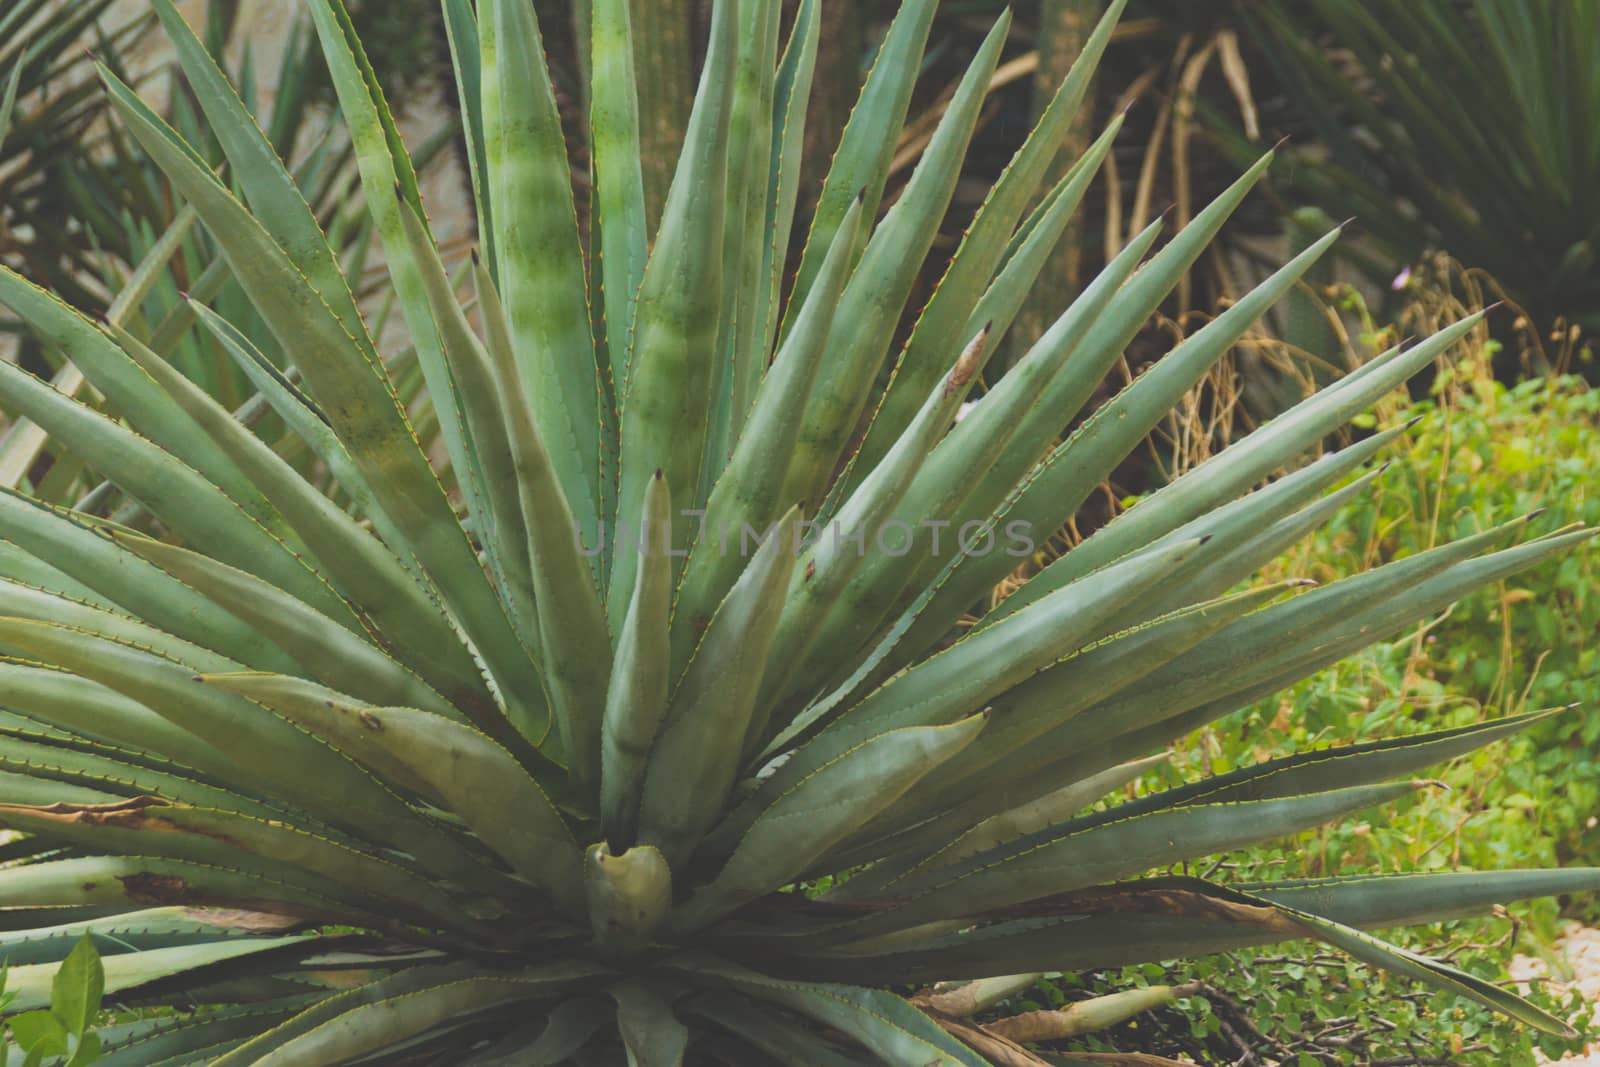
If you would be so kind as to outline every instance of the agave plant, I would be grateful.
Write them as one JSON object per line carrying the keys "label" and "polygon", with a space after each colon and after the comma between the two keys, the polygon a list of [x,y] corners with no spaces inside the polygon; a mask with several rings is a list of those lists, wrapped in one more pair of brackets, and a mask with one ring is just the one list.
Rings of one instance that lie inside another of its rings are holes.
{"label": "agave plant", "polygon": [[[339,0],[309,0],[460,499],[440,487],[335,257],[284,166],[170,0],[153,1],[238,185],[231,189],[110,71],[104,83],[119,120],[181,192],[301,377],[274,376],[239,329],[197,300],[193,311],[338,483],[344,508],[118,322],[92,323],[13,273],[0,274],[0,298],[70,357],[120,416],[112,419],[1,363],[0,396],[149,511],[160,537],[8,492],[0,500],[6,615],[0,619],[0,823],[28,835],[5,845],[0,942],[17,1011],[43,1006],[56,964],[87,933],[101,952],[112,1001],[193,1009],[114,1026],[101,1034],[108,1064],[1006,1064],[1047,1062],[1020,1043],[1072,1029],[1053,1016],[984,1023],[981,1011],[1040,971],[1106,966],[1309,937],[1559,1032],[1564,1024],[1481,979],[1358,932],[1600,885],[1595,870],[1471,872],[1238,885],[1149,872],[1310,827],[1408,794],[1416,770],[1523,729],[1541,714],[1283,759],[1095,810],[1171,740],[1590,536],[1566,529],[1501,548],[1523,519],[1316,590],[1246,580],[1369,482],[1353,475],[1397,430],[1265,480],[1463,338],[1478,316],[1368,364],[1174,481],[1041,570],[1026,557],[1339,235],[1328,234],[1059,439],[1062,428],[1268,164],[1264,159],[1152,255],[1160,224],[1138,235],[991,391],[955,418],[1116,134],[1115,122],[1029,211],[1122,4],[1116,5],[984,204],[903,348],[890,342],[953,185],[1008,24],[995,23],[904,192],[879,220],[880,195],[935,3],[909,0],[898,14],[838,148],[787,298],[779,254],[795,221],[797,148],[817,44],[819,3],[807,0],[781,53],[775,4],[719,0],[683,152],[653,242],[645,232],[627,2],[593,4],[594,236],[586,253],[532,6],[525,0],[446,2],[482,230],[464,305],[431,237],[410,161]],[[973,623],[963,618],[1022,564],[1036,573]],[[1103,1003],[1077,1012],[1075,1026],[1129,1007]],[[894,993],[941,981],[969,982],[906,1000]]]}

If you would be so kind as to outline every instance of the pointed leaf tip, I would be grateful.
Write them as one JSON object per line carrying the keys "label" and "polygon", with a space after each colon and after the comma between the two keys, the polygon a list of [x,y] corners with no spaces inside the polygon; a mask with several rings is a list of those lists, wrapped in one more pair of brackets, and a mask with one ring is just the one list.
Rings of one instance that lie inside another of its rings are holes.
{"label": "pointed leaf tip", "polygon": [[1291,135],[1285,134],[1274,144],[1271,150],[1274,153],[1278,151],[1287,143],[1291,140]]}

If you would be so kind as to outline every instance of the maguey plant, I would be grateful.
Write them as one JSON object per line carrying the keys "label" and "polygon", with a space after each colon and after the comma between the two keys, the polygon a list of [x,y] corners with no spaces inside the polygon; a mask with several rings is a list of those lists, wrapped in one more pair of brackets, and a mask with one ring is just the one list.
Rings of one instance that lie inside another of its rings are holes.
{"label": "maguey plant", "polygon": [[[1185,861],[1292,834],[1408,795],[1422,769],[1523,729],[1546,712],[1281,759],[1129,800],[1124,789],[1170,741],[1591,536],[1581,528],[1520,537],[1525,518],[1329,585],[1250,585],[1250,575],[1364,488],[1392,430],[1298,466],[1326,437],[1457,344],[1479,316],[1373,360],[1163,487],[1056,559],[1045,545],[1115,466],[1340,235],[1330,232],[1092,412],[1083,411],[1127,344],[1267,168],[1265,157],[1164,244],[1158,222],[1137,236],[980,398],[972,390],[1118,131],[1114,120],[1059,183],[1039,189],[1123,4],[1114,3],[1068,79],[986,199],[903,344],[896,332],[954,186],[1009,24],[995,23],[898,199],[880,196],[936,3],[907,0],[886,35],[820,192],[797,271],[785,269],[820,6],[806,0],[780,50],[779,4],[717,0],[690,126],[657,232],[645,232],[627,2],[593,2],[592,195],[585,229],[529,0],[446,0],[481,240],[471,263],[442,263],[404,145],[339,0],[309,0],[427,395],[403,405],[336,258],[284,166],[170,0],[152,0],[229,165],[221,177],[109,71],[104,84],[119,122],[171,179],[297,372],[281,375],[230,322],[196,300],[192,310],[319,462],[309,477],[143,343],[138,315],[98,325],[12,273],[0,274],[0,298],[81,369],[95,393],[74,401],[0,363],[0,399],[119,490],[96,511],[1,495],[0,823],[19,832],[0,871],[0,946],[18,1011],[42,1006],[57,963],[87,932],[103,957],[107,1003],[172,1007],[101,1031],[106,1064],[1000,1064],[1095,1061],[1028,1050],[1052,1022],[984,1012],[1035,976],[1306,937],[1557,1031],[1564,1024],[1490,983],[1360,932],[1470,913],[1502,900],[1596,888],[1593,869],[1401,874],[1243,885],[1177,874]],[[429,402],[438,446],[425,451],[409,419]]]}

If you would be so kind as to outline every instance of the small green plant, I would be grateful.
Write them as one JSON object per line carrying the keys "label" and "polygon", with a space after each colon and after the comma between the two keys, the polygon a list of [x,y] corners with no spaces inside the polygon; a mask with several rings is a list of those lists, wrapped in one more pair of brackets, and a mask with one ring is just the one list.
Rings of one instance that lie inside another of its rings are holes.
{"label": "small green plant", "polygon": [[[1566,1023],[1482,977],[1364,932],[1474,913],[1500,901],[1600,888],[1596,869],[1403,872],[1370,877],[1204,879],[1173,867],[1323,825],[1418,792],[1417,772],[1546,721],[1544,710],[1246,764],[1100,810],[1089,806],[1150,768],[1149,753],[1592,537],[1580,526],[1519,540],[1525,517],[1313,590],[1297,579],[1236,588],[1372,483],[1337,487],[1401,433],[1392,429],[1262,484],[1467,337],[1481,313],[1377,358],[1174,480],[1047,566],[1035,551],[1340,237],[1329,232],[1091,413],[1096,387],[1270,164],[1264,157],[1158,251],[1159,222],[1139,233],[962,419],[956,417],[1113,142],[1118,119],[1053,187],[1044,180],[1123,4],[1114,2],[1034,130],[988,196],[903,347],[896,331],[951,197],[1010,25],[1004,14],[985,38],[905,189],[877,216],[936,3],[901,4],[834,158],[792,286],[781,275],[796,211],[799,138],[821,21],[810,0],[780,50],[778,4],[719,0],[679,165],[652,241],[645,223],[627,2],[593,4],[594,228],[585,248],[534,8],[524,0],[447,3],[481,227],[465,308],[428,225],[409,156],[339,0],[309,3],[458,496],[447,494],[318,220],[228,80],[169,0],[153,0],[237,189],[108,70],[102,76],[118,120],[178,190],[299,376],[280,375],[226,315],[188,304],[320,464],[310,479],[119,321],[95,324],[14,273],[0,271],[0,298],[73,361],[118,415],[113,419],[0,361],[0,398],[115,488],[74,512],[2,492],[0,822],[43,843],[0,873],[0,909],[40,909],[33,937],[65,922],[119,945],[106,985],[121,1003],[212,1007],[102,1031],[109,1065],[200,1057],[220,1067],[446,1063],[1047,1064],[1033,1046],[1114,1022],[1182,990],[1123,991],[1048,1018],[986,1014],[1046,971],[1088,971],[1306,938],[1557,1034]],[[137,503],[141,530],[101,515]]]}
{"label": "small green plant", "polygon": [[[47,1062],[62,1067],[86,1067],[101,1060],[101,1040],[92,1028],[100,1011],[105,982],[103,965],[90,936],[85,933],[61,962],[50,980],[49,1008],[8,1015],[6,1022],[11,1042],[6,1048],[6,1066],[39,1067]],[[14,990],[0,995],[0,1012],[6,1009],[18,996]],[[54,965],[32,965],[31,969]]]}

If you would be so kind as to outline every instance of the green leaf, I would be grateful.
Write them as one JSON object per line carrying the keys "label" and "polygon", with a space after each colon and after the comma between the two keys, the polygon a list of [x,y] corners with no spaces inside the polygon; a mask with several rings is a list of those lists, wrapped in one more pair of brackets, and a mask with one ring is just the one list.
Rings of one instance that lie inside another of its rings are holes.
{"label": "green leaf", "polygon": [[[1115,0],[1105,10],[1044,111],[979,208],[926,307],[921,312],[905,349],[901,352],[855,461],[864,475],[909,423],[918,401],[959,346],[955,334],[996,317],[979,306],[989,299],[985,292],[1029,201],[1033,198],[1077,117],[1096,68],[1127,1]],[[1049,196],[1048,214],[1028,239],[1035,255],[1012,256],[988,292],[1020,302],[1031,291],[1045,252],[1052,251],[1122,123],[1118,115]]]}
{"label": "green leaf", "polygon": [[[123,994],[157,981],[211,965],[253,955],[270,953],[306,942],[307,937],[292,936],[249,938],[189,946],[177,946],[109,956],[101,960],[104,994]],[[10,968],[8,988],[18,994],[12,1010],[43,1007],[60,966],[50,963]],[[89,860],[42,864],[34,868],[60,868],[62,864],[72,865],[72,876],[80,878],[104,871],[115,882],[110,872],[123,871],[122,877],[137,876],[142,869],[131,861],[111,861]]]}
{"label": "green leaf", "polygon": [[629,1067],[682,1067],[690,1039],[690,1032],[674,1013],[671,1005],[661,991],[645,983],[636,980],[619,983],[608,991],[617,1003],[616,1023],[626,1051]]}
{"label": "green leaf", "polygon": [[637,832],[640,800],[651,754],[671,690],[669,628],[672,596],[670,563],[665,542],[671,519],[670,489],[659,474],[647,489],[643,528],[648,534],[634,551],[641,553],[637,581],[618,642],[605,706],[601,742],[601,821],[604,840],[617,848],[630,848]]}
{"label": "green leaf", "polygon": [[[853,200],[862,198],[864,218],[875,219],[887,180],[898,132],[904,124],[922,56],[937,7],[937,0],[913,0],[900,6],[879,49],[835,152],[815,210],[779,338],[786,338],[819,273],[821,259],[831,247]],[[861,252],[853,251],[848,265],[853,269]],[[798,171],[798,158],[787,160]]]}
{"label": "green leaf", "polygon": [[105,976],[100,957],[86,934],[62,963],[52,980],[51,1011],[73,1037],[81,1039],[88,1031],[99,1012],[105,985]]}
{"label": "green leaf", "polygon": [[856,937],[907,929],[923,922],[973,915],[1126,876],[1183,859],[1212,854],[1316,826],[1368,807],[1384,804],[1416,790],[1412,783],[1334,789],[1325,793],[1260,801],[1195,806],[1119,819],[1114,808],[1107,817],[1069,823],[1022,837],[953,865],[910,873],[885,889],[903,901],[895,908],[852,925]]}
{"label": "green leaf", "polygon": [[523,651],[434,473],[430,469],[384,369],[367,344],[355,342],[343,321],[333,312],[259,222],[194,157],[174,144],[174,135],[122,83],[104,71],[112,104],[130,131],[192,204],[218,241],[234,273],[287,352],[293,353],[306,381],[391,518],[437,584],[464,629],[488,663],[509,706],[506,713],[518,730],[536,745],[548,730],[548,708]]}
{"label": "green leaf", "polygon": [[746,433],[740,440],[729,463],[713,487],[702,518],[702,532],[691,549],[678,587],[673,662],[680,671],[698,639],[697,621],[709,615],[737,577],[743,562],[742,553],[726,551],[727,540],[767,529],[791,502],[781,496],[784,472],[801,427],[804,403],[817,373],[838,300],[847,276],[848,251],[862,221],[859,201],[848,212],[804,308],[761,383]]}
{"label": "green leaf", "polygon": [[[563,908],[578,911],[582,897],[581,856],[570,831],[546,792],[501,745],[470,727],[435,714],[408,708],[378,708],[332,700],[307,699],[301,690],[280,686],[271,675],[208,675],[196,680],[218,693],[235,693],[257,700],[308,731],[336,751],[383,774],[398,763],[408,780],[418,781],[440,799],[525,878],[552,893]],[[506,820],[506,811],[518,812],[517,821]]]}
{"label": "green leaf", "polygon": [[640,145],[639,108],[634,61],[635,45],[627,0],[596,0],[592,16],[590,82],[590,132],[593,148],[594,212],[601,238],[599,244],[608,365],[613,374],[626,365],[633,332],[635,304],[646,264],[648,239]]}
{"label": "green leaf", "polygon": [[762,810],[738,841],[729,859],[711,882],[694,892],[673,916],[674,927],[684,932],[706,926],[748,902],[790,883],[825,858],[831,848],[868,822],[916,783],[970,744],[982,732],[988,716],[977,715],[947,726],[915,727],[885,732],[840,756],[801,781]]}
{"label": "green leaf", "polygon": [[[873,233],[840,301],[817,379],[806,401],[806,411],[785,478],[783,493],[790,500],[820,500],[863,411],[921,264],[928,253],[946,211],[994,69],[1010,25],[1010,9],[1004,11],[981,44],[904,191]],[[870,184],[867,188],[867,209],[874,205]],[[838,169],[845,149],[843,144],[834,164]],[[917,10],[915,5],[902,11],[902,18]],[[870,77],[862,99],[873,90]],[[801,281],[806,279],[806,266],[802,260]],[[797,282],[796,293],[808,291]],[[886,153],[889,145],[874,149]]]}
{"label": "green leaf", "polygon": [[[640,841],[659,847],[673,868],[681,867],[697,843],[721,814],[737,777],[755,711],[759,686],[795,560],[800,510],[793,507],[768,533],[708,624],[681,678],[677,681],[649,759],[639,812]],[[691,790],[682,787],[691,777],[697,785]]]}
{"label": "green leaf", "polygon": [[68,1032],[61,1020],[55,1013],[47,1010],[38,1010],[13,1016],[6,1021],[16,1044],[36,1062],[41,1055],[65,1055],[68,1048]]}
{"label": "green leaf", "polygon": [[[427,386],[450,460],[472,513],[481,517],[487,509],[481,490],[481,460],[469,431],[473,417],[456,403],[455,387],[459,386],[441,348],[441,340],[431,320],[417,263],[402,226],[406,208],[422,211],[420,193],[412,163],[342,0],[315,0],[309,7],[351,139],[367,200],[367,214],[381,239],[387,268]],[[400,190],[400,197],[389,196],[390,190]]]}
{"label": "green leaf", "polygon": [[611,644],[600,591],[579,535],[580,526],[558,481],[557,472],[540,430],[512,387],[519,374],[497,297],[479,268],[480,292],[489,328],[489,351],[499,383],[500,412],[505,422],[515,484],[511,489],[520,503],[520,529],[526,530],[527,558],[537,616],[533,627],[540,646],[540,662],[569,769],[586,797],[598,791],[601,722],[591,706],[596,694],[605,692],[609,681]]}
{"label": "green leaf", "polygon": [[608,438],[616,432],[609,397],[600,380],[590,322],[586,274],[579,240],[568,161],[556,103],[545,62],[540,30],[531,0],[486,0],[480,7],[481,105],[495,236],[496,282],[508,313],[522,401],[544,437],[560,488],[583,532],[584,544],[598,544],[604,486],[613,475],[605,459],[614,453]]}
{"label": "green leaf", "polygon": [[543,998],[591,976],[595,970],[583,964],[557,963],[510,974],[465,977],[355,1005],[317,1026],[276,1045],[254,1059],[241,1059],[237,1052],[216,1062],[216,1067],[237,1063],[250,1063],[260,1067],[330,1067],[381,1050],[448,1022],[502,1005]]}
{"label": "green leaf", "polygon": [[776,980],[715,959],[690,959],[673,967],[691,976],[709,978],[758,1000],[773,1004],[848,1035],[884,1063],[920,1067],[987,1067],[986,1061],[938,1027],[929,1017],[891,993],[851,986],[813,984]]}
{"label": "green leaf", "polygon": [[[673,516],[673,547],[686,549],[692,540],[685,511],[700,488],[718,321],[726,203],[728,129],[739,12],[737,0],[717,0],[705,67],[678,165],[639,291],[632,348],[617,388],[621,413],[621,464],[616,530],[638,530],[645,492],[654,471],[660,470],[677,497],[679,514]],[[614,555],[608,602],[613,635],[620,629],[635,579],[637,554],[621,550]]]}

